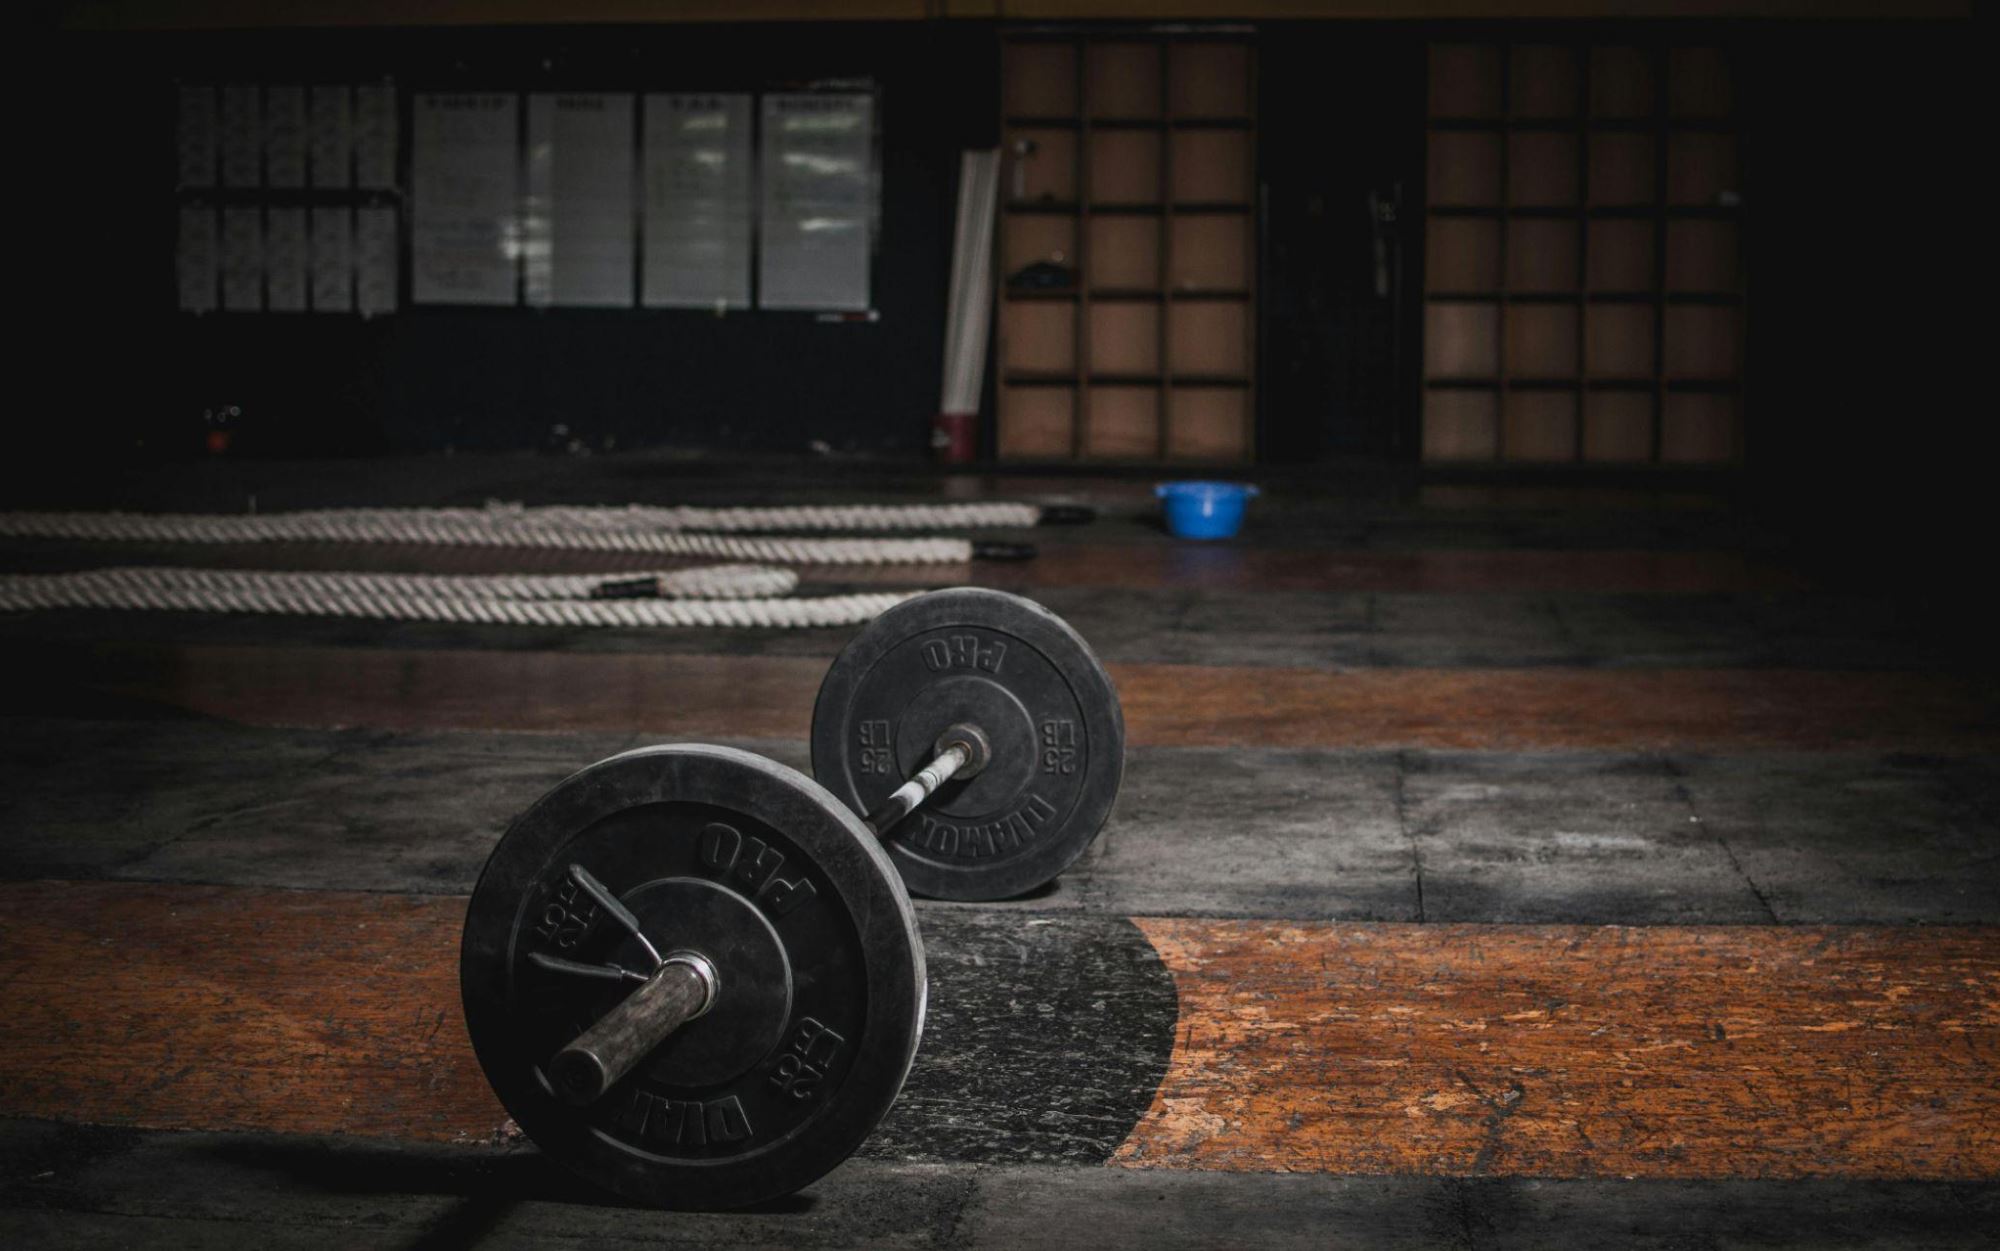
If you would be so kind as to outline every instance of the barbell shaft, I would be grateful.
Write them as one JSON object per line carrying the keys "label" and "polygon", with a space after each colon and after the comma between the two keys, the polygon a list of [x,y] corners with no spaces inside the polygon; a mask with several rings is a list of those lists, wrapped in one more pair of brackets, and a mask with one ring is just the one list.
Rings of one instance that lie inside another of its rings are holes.
{"label": "barbell shaft", "polygon": [[718,990],[713,966],[700,957],[678,954],[668,957],[643,984],[554,1057],[548,1069],[549,1080],[558,1098],[575,1105],[587,1105],[598,1099],[675,1030],[706,1011]]}
{"label": "barbell shaft", "polygon": [[867,817],[866,824],[879,835],[892,828],[923,802],[941,785],[967,764],[973,752],[965,743],[953,742],[919,770],[917,774],[891,794],[881,807]]}

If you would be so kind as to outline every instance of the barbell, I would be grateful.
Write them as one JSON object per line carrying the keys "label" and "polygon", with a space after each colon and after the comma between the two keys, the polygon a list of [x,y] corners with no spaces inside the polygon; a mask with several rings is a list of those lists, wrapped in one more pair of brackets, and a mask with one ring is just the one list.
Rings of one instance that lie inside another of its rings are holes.
{"label": "barbell", "polygon": [[894,1102],[914,1058],[925,1011],[924,955],[908,890],[949,899],[1003,899],[1049,882],[1087,848],[1109,814],[1123,768],[1123,723],[1115,689],[1086,642],[1051,612],[1017,596],[976,588],[925,594],[888,611],[855,636],[829,670],[813,709],[812,754],[818,781],[749,751],[690,743],[647,747],[602,760],[565,779],[521,815],[499,841],[471,896],[461,950],[461,989],[473,1048],[503,1107],[546,1154],[588,1180],[634,1200],[674,1208],[734,1208],[796,1192],[852,1154]]}

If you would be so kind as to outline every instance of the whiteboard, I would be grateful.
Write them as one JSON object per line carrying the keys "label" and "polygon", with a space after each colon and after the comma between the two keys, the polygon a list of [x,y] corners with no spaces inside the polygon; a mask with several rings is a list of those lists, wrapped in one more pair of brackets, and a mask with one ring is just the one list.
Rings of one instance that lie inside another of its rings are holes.
{"label": "whiteboard", "polygon": [[389,190],[397,186],[398,118],[394,82],[383,81],[356,85],[353,90],[353,143],[356,186],[365,190]]}
{"label": "whiteboard", "polygon": [[267,310],[274,312],[304,312],[307,307],[308,262],[306,208],[297,206],[273,206],[266,212],[264,252]]}
{"label": "whiteboard", "polygon": [[255,312],[263,309],[264,268],[261,209],[253,206],[228,205],[222,209],[221,252],[222,305],[225,311]]}
{"label": "whiteboard", "polygon": [[262,184],[262,149],[260,88],[255,85],[233,84],[221,88],[220,121],[220,138],[222,185],[229,188],[255,188]]}
{"label": "whiteboard", "polygon": [[746,94],[650,94],[644,102],[642,301],[646,307],[715,309],[746,308],[750,305],[753,210],[752,97]]}
{"label": "whiteboard", "polygon": [[333,312],[344,313],[353,310],[352,225],[352,210],[344,206],[314,206],[310,212],[310,277],[312,310],[317,313]]}
{"label": "whiteboard", "polygon": [[518,101],[511,93],[423,93],[412,96],[411,241],[411,295],[414,303],[509,305],[517,303],[517,258],[521,247],[518,196]]}
{"label": "whiteboard", "polygon": [[218,305],[219,261],[218,214],[213,207],[199,204],[188,204],[180,206],[176,258],[179,309],[198,314],[216,311]]}
{"label": "whiteboard", "polygon": [[349,87],[323,84],[311,87],[309,99],[308,138],[311,185],[316,188],[343,189],[351,186],[351,116]]}
{"label": "whiteboard", "polygon": [[633,204],[633,96],[628,93],[539,93],[529,96],[527,197],[524,210],[526,302],[532,306],[630,307],[633,303],[635,228]]}
{"label": "whiteboard", "polygon": [[873,96],[865,93],[776,93],[763,96],[758,306],[765,309],[866,310],[871,302],[870,276],[876,191],[873,132]]}
{"label": "whiteboard", "polygon": [[208,188],[215,186],[219,150],[217,90],[212,85],[181,85],[177,95],[177,184],[183,188]]}
{"label": "whiteboard", "polygon": [[299,189],[306,185],[307,155],[306,91],[300,85],[271,85],[265,89],[263,128],[267,185],[276,189]]}

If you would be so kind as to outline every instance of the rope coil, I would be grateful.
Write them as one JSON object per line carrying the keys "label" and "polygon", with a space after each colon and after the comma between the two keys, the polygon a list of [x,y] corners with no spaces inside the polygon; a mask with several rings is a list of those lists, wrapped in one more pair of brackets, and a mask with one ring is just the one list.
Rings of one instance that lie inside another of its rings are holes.
{"label": "rope coil", "polygon": [[680,507],[535,507],[496,503],[477,509],[347,509],[247,515],[108,512],[0,512],[0,536],[50,539],[228,544],[286,542],[390,543],[614,551],[795,564],[936,564],[968,562],[974,553],[971,541],[960,538],[805,538],[737,533],[752,530],[894,530],[1034,525],[1042,510],[1027,504],[870,505],[708,509]]}
{"label": "rope coil", "polygon": [[517,600],[588,600],[606,583],[650,582],[657,597],[675,599],[755,599],[787,596],[798,586],[799,578],[792,570],[750,565],[724,565],[680,570],[570,575],[446,575],[368,572],[231,570],[176,567],[115,567],[55,575],[31,576],[0,576],[0,589],[27,588],[59,582],[81,595],[83,588],[100,588],[103,594],[130,588],[225,592],[253,589],[303,596],[381,595],[390,597]]}
{"label": "rope coil", "polygon": [[171,568],[120,568],[68,574],[0,576],[0,610],[75,608],[199,611],[445,622],[595,628],[724,627],[796,628],[860,624],[920,592],[883,592],[807,598],[774,598],[768,591],[784,579],[795,586],[796,576],[781,570],[698,570],[660,576],[665,579],[696,573],[742,597],[721,599],[616,599],[558,598],[566,594],[586,595],[602,578],[568,576],[445,577],[428,575],[235,571]]}

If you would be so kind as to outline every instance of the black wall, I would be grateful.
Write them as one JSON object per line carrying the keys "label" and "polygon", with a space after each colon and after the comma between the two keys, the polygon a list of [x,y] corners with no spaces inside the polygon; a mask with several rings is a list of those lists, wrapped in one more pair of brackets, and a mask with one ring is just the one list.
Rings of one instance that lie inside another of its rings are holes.
{"label": "black wall", "polygon": [[[536,447],[558,421],[587,443],[794,452],[819,439],[839,449],[918,454],[938,403],[959,152],[996,142],[995,46],[991,28],[954,24],[837,25],[454,30],[59,37],[43,83],[58,130],[42,154],[51,249],[38,375],[57,383],[67,418],[39,430],[55,440],[172,451],[198,442],[203,408],[229,402],[245,408],[237,445],[245,453],[326,453],[403,449]],[[880,87],[883,196],[873,324],[822,324],[803,314],[405,307],[376,320],[303,314],[181,316],[173,310],[173,79],[271,82],[358,79],[387,73],[404,89],[760,90],[831,78],[870,78]]]}
{"label": "black wall", "polygon": [[[997,141],[996,30],[990,23],[929,23],[57,36],[26,66],[47,105],[45,125],[23,127],[28,172],[15,256],[43,281],[28,286],[15,443],[191,451],[204,406],[237,402],[249,414],[238,447],[249,453],[539,446],[558,420],[587,442],[788,452],[820,439],[838,448],[920,457],[938,398],[958,152]],[[1853,540],[1977,522],[1987,414],[1970,386],[1989,262],[1971,227],[1983,150],[1971,141],[1976,82],[1970,22],[1484,24],[1278,23],[1262,39],[1260,144],[1265,200],[1260,448],[1273,464],[1355,454],[1416,455],[1424,42],[1433,37],[1663,38],[1723,42],[1739,53],[1749,275],[1748,482],[1759,498]],[[307,315],[181,316],[173,311],[173,79],[344,80],[384,73],[404,88],[759,89],[830,77],[870,77],[882,88],[884,207],[876,283],[879,324],[823,325],[801,315],[410,307],[375,321]],[[1398,312],[1372,296],[1366,189],[1400,181],[1404,189],[1405,298]]]}
{"label": "black wall", "polygon": [[1750,485],[1761,508],[1809,530],[1826,548],[1863,562],[1884,556],[1917,578],[1962,581],[1968,544],[1991,529],[1992,397],[1974,387],[1992,268],[1986,233],[1973,228],[1991,201],[1983,186],[1990,142],[1974,136],[1990,95],[1970,20],[1937,22],[1796,24],[1758,28],[1753,38],[1754,72],[1745,75],[1749,310],[1747,427]]}

